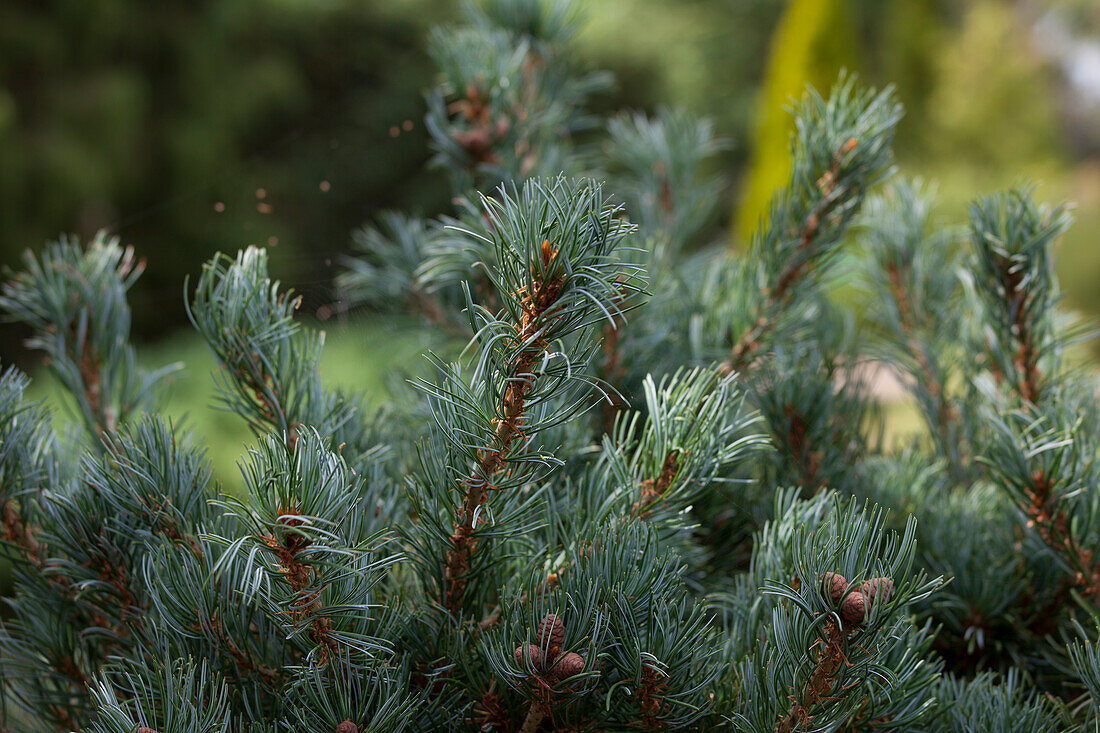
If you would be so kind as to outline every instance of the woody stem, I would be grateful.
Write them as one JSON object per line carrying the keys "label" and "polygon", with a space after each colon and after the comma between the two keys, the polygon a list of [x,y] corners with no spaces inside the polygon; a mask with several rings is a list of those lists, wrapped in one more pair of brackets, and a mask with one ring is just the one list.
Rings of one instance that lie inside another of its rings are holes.
{"label": "woody stem", "polygon": [[545,718],[547,714],[546,706],[541,701],[533,701],[530,706],[520,729],[520,733],[535,733],[538,727]]}

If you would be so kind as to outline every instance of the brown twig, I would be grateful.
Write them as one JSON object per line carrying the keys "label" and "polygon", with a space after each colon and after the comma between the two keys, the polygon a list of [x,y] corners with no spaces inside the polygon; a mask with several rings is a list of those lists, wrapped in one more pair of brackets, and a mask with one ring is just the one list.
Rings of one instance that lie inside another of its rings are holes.
{"label": "brown twig", "polygon": [[18,502],[14,500],[9,500],[3,503],[2,514],[2,521],[3,539],[20,548],[28,560],[37,567],[41,568],[45,560],[44,549],[36,537],[37,529],[27,524],[22,516],[21,508]]}
{"label": "brown twig", "polygon": [[242,649],[226,634],[219,619],[215,616],[205,619],[200,616],[196,631],[203,631],[212,635],[232,658],[239,669],[246,674],[256,674],[270,685],[275,685],[279,678],[279,672],[253,659],[251,655]]}
{"label": "brown twig", "polygon": [[811,450],[807,438],[808,426],[803,416],[796,412],[793,405],[787,404],[784,409],[784,413],[788,420],[789,426],[786,437],[786,442],[797,461],[801,478],[801,486],[816,493],[827,485],[827,480],[820,476],[821,463],[824,456],[823,452],[819,450]]}
{"label": "brown twig", "polygon": [[539,336],[545,325],[545,319],[561,292],[565,277],[559,268],[552,268],[557,252],[548,241],[543,241],[541,252],[546,280],[534,271],[529,293],[526,285],[520,289],[524,313],[519,324],[516,340],[523,348],[509,374],[491,447],[480,449],[471,475],[463,482],[465,497],[456,517],[456,524],[451,536],[445,571],[446,589],[444,603],[449,612],[456,613],[460,609],[477,540],[474,536],[474,516],[487,501],[494,476],[501,470],[516,439],[522,431],[526,398],[534,386],[534,368],[549,346]]}
{"label": "brown twig", "polygon": [[[1024,273],[1013,267],[1013,263],[1005,257],[997,256],[997,266],[1003,274],[1003,285],[1013,319],[1012,329],[1017,346],[1013,362],[1019,378],[1014,386],[1021,398],[1028,402],[1036,403],[1039,399],[1041,374],[1038,366],[1038,350],[1033,342],[1032,325],[1026,316],[1025,307],[1028,297],[1027,289],[1024,284]],[[1003,375],[998,375],[998,383],[1003,379]]]}
{"label": "brown twig", "polygon": [[[291,533],[281,541],[270,535],[263,538],[280,560],[282,573],[293,591],[300,596],[293,606],[293,614],[299,618],[308,620],[311,627],[310,638],[321,647],[320,667],[327,663],[329,653],[338,653],[339,645],[331,635],[331,620],[319,613],[323,608],[320,598],[321,590],[311,588],[317,572],[312,565],[300,559],[300,554],[312,544],[310,539],[301,534]],[[288,527],[293,528],[301,524],[294,507],[287,507],[279,514],[279,519],[284,521]]]}
{"label": "brown twig", "polygon": [[825,623],[815,667],[804,687],[800,696],[792,699],[788,710],[776,724],[775,733],[791,733],[797,728],[812,720],[811,710],[826,700],[836,680],[837,674],[845,660],[845,634],[833,619],[827,619]]}
{"label": "brown twig", "polygon": [[[1053,492],[1053,483],[1041,469],[1033,473],[1031,485],[1025,492],[1030,502],[1024,509],[1028,519],[1028,526],[1034,528],[1039,536],[1049,548],[1064,559],[1075,572],[1071,585],[1083,589],[1085,595],[1095,600],[1100,599],[1100,567],[1092,550],[1079,544],[1069,531],[1069,518]],[[1068,595],[1069,587],[1063,586],[1064,591],[1058,595]]]}
{"label": "brown twig", "polygon": [[668,687],[661,675],[647,663],[643,663],[641,682],[638,693],[639,706],[641,710],[641,724],[643,729],[652,731],[668,729],[668,725],[659,718],[662,707],[661,696],[666,692]]}

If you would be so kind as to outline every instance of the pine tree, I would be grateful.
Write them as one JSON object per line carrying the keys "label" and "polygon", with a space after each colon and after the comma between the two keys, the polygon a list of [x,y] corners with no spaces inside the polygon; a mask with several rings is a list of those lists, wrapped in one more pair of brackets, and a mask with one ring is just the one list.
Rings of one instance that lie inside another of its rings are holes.
{"label": "pine tree", "polygon": [[[102,234],[86,247],[65,239],[34,256],[2,286],[0,308],[33,331],[29,342],[73,400],[75,421],[58,436],[46,407],[26,400],[27,377],[9,366],[0,380],[0,534],[16,583],[0,632],[4,730],[187,733],[202,731],[609,731],[622,730],[857,731],[1097,730],[1100,699],[1100,571],[1094,387],[1068,350],[1090,332],[1061,308],[1051,249],[1070,217],[1020,188],[975,200],[968,229],[934,227],[931,188],[895,177],[889,144],[902,110],[892,95],[843,76],[827,97],[810,89],[796,106],[790,172],[743,257],[706,242],[721,183],[708,175],[707,158],[722,146],[709,123],[679,111],[623,114],[602,122],[585,112],[585,100],[607,80],[574,69],[569,42],[580,21],[568,1],[493,0],[431,38],[441,82],[427,96],[437,166],[454,182],[456,209],[429,220],[391,212],[360,233],[337,286],[346,304],[412,312],[467,343],[461,353],[431,355],[398,399],[380,408],[325,386],[317,370],[325,336],[295,320],[298,297],[270,278],[263,249],[214,258],[187,289],[189,317],[216,357],[220,405],[250,426],[255,440],[241,460],[244,491],[230,494],[214,483],[208,459],[185,430],[159,413],[163,370],[141,369],[130,345],[127,291],[142,270],[131,249]],[[927,428],[907,444],[888,443],[867,377],[867,363],[889,364],[903,375]],[[860,261],[868,300],[857,312],[836,304],[829,287],[843,252]]]}

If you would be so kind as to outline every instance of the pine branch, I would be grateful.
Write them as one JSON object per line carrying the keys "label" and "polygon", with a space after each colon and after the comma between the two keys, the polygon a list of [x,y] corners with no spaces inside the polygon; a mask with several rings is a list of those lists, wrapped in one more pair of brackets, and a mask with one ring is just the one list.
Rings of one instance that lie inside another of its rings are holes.
{"label": "pine branch", "polygon": [[987,338],[995,379],[1006,382],[1024,402],[1039,403],[1045,381],[1040,359],[1057,357],[1057,339],[1054,333],[1053,311],[1058,299],[1053,273],[1052,252],[1054,242],[1070,226],[1071,220],[1064,208],[1034,204],[1029,190],[1013,190],[977,200],[971,207],[971,237],[975,252],[975,285],[986,306],[990,329]]}
{"label": "pine branch", "polygon": [[812,285],[823,277],[830,261],[837,252],[848,223],[858,210],[869,187],[888,172],[890,157],[890,142],[900,111],[889,90],[878,94],[857,88],[852,78],[841,78],[827,101],[811,90],[804,98],[796,113],[797,131],[792,143],[793,169],[789,185],[774,197],[767,222],[755,236],[749,256],[762,297],[747,316],[749,321],[735,340],[721,366],[727,373],[742,369],[751,362],[770,332],[796,299],[809,291],[800,284]]}
{"label": "pine branch", "polygon": [[534,366],[547,356],[549,343],[539,335],[551,328],[554,307],[561,293],[566,277],[564,269],[553,261],[558,253],[548,240],[543,240],[540,249],[542,264],[541,272],[532,272],[530,290],[525,286],[515,294],[520,298],[523,311],[516,339],[523,349],[506,379],[507,385],[503,399],[492,446],[481,449],[474,472],[465,480],[465,498],[450,540],[445,577],[448,581],[446,607],[452,613],[457,613],[466,585],[466,576],[470,567],[470,557],[476,549],[476,540],[473,535],[475,517],[479,508],[485,504],[493,487],[493,478],[503,467],[515,440],[522,432],[525,419],[524,411],[526,398],[535,386]]}
{"label": "pine branch", "polygon": [[1070,529],[1071,519],[1060,498],[1054,492],[1054,484],[1041,468],[1032,473],[1030,485],[1024,492],[1029,501],[1025,510],[1029,527],[1034,528],[1045,544],[1065,561],[1074,571],[1073,584],[1081,588],[1085,596],[1091,599],[1094,604],[1100,606],[1100,565],[1095,556],[1093,549],[1084,546]]}
{"label": "pine branch", "polygon": [[516,489],[531,477],[534,467],[555,465],[552,455],[530,452],[532,437],[586,409],[593,380],[586,369],[593,352],[593,328],[636,304],[631,296],[640,290],[636,266],[619,261],[617,249],[632,227],[617,219],[617,208],[604,203],[600,187],[584,181],[576,184],[560,179],[544,184],[530,181],[521,190],[502,188],[499,199],[481,199],[486,214],[479,227],[460,232],[492,255],[483,265],[492,298],[503,307],[495,312],[469,301],[468,312],[478,351],[471,387],[453,370],[446,371],[441,384],[423,384],[431,397],[440,438],[447,445],[446,454],[425,457],[425,489],[437,507],[453,503],[447,486],[459,486],[458,502],[448,519],[438,519],[432,508],[432,532],[446,531],[446,551],[442,561],[441,605],[453,614],[464,608],[470,576],[479,572],[476,557],[482,543],[480,535],[504,536],[500,527],[487,526],[483,516],[493,495],[499,497],[494,515],[530,504]]}
{"label": "pine branch", "polygon": [[267,665],[239,646],[234,641],[224,630],[220,621],[217,617],[205,618],[200,616],[198,624],[192,629],[213,639],[218,646],[226,651],[233,660],[239,670],[246,675],[258,675],[268,686],[276,687],[281,678],[280,671]]}
{"label": "pine branch", "polygon": [[[0,295],[0,306],[31,327],[59,380],[74,396],[91,445],[61,452],[46,411],[23,402],[25,379],[11,370],[0,377],[0,542],[16,565],[9,615],[0,620],[1,726],[125,733],[220,733],[253,729],[390,733],[480,729],[532,733],[544,730],[973,731],[977,727],[1043,732],[1095,726],[1100,673],[1095,635],[1072,624],[1100,604],[1100,499],[1094,386],[1062,363],[1073,333],[1062,328],[1050,248],[1069,220],[1018,191],[981,200],[971,209],[972,263],[960,269],[950,230],[931,230],[925,198],[906,184],[863,208],[868,191],[891,172],[890,142],[901,111],[888,91],[876,94],[843,76],[829,100],[809,91],[796,110],[792,173],[743,259],[716,248],[685,254],[708,224],[719,187],[702,170],[719,145],[708,122],[674,111],[619,116],[602,129],[582,108],[603,77],[576,75],[568,44],[577,28],[572,0],[484,0],[461,27],[436,31],[430,49],[441,73],[425,119],[439,163],[451,173],[456,213],[426,220],[388,213],[359,234],[340,287],[348,303],[412,310],[442,329],[472,337],[455,364],[429,356],[437,371],[369,420],[363,401],[324,389],[318,372],[323,337],[294,320],[299,299],[270,278],[264,251],[254,248],[207,263],[187,307],[216,358],[221,405],[246,421],[257,437],[243,464],[243,492],[221,491],[204,456],[167,420],[145,417],[159,375],[136,370],[125,294],[142,268],[130,251],[101,238],[85,251],[67,241],[33,257]],[[870,345],[909,373],[932,438],[889,450],[860,371],[869,332],[882,337]],[[822,289],[860,211],[876,300],[866,312],[878,330],[858,331]],[[580,168],[606,171],[642,232],[637,250],[623,248],[635,228],[594,182],[535,178]],[[605,433],[596,442],[590,412],[603,400]],[[626,320],[653,289],[647,318]],[[574,145],[578,130],[591,130],[593,146]],[[957,323],[977,303],[981,321]],[[1076,639],[1065,655],[1050,641]],[[468,188],[500,183],[478,198]],[[896,507],[895,519],[869,501]]]}
{"label": "pine branch", "polygon": [[661,472],[655,479],[647,479],[642,482],[642,496],[632,507],[632,511],[635,516],[644,516],[648,513],[650,506],[664,496],[666,492],[670,489],[679,470],[680,453],[674,450],[667,454],[662,465]]}
{"label": "pine branch", "polygon": [[[357,403],[325,389],[320,378],[320,361],[324,343],[324,332],[303,331],[293,317],[302,300],[291,291],[280,292],[280,283],[269,278],[266,251],[251,246],[232,259],[220,254],[205,264],[191,303],[186,304],[190,320],[206,341],[221,368],[214,378],[223,407],[247,420],[255,435],[262,436],[274,431],[282,435],[292,449],[302,432],[312,426],[329,438],[346,433],[357,417]],[[352,446],[357,450],[366,446]]]}
{"label": "pine branch", "polygon": [[25,271],[12,275],[0,291],[0,308],[8,312],[11,319],[28,324],[34,331],[27,345],[46,352],[46,364],[72,396],[97,449],[129,418],[151,404],[160,380],[181,367],[178,363],[152,372],[137,367],[135,352],[129,341],[131,316],[126,294],[141,274],[145,264],[136,259],[133,248],[120,246],[118,238],[109,238],[102,232],[83,250],[76,239],[63,239],[48,246],[40,257],[28,251],[24,258]]}
{"label": "pine branch", "polygon": [[782,309],[790,297],[792,285],[801,278],[808,268],[812,252],[811,248],[819,234],[822,219],[829,216],[840,201],[834,193],[842,159],[856,149],[859,141],[854,137],[849,139],[834,153],[832,166],[817,182],[817,201],[812,205],[812,209],[803,221],[797,237],[797,244],[791,259],[779,273],[774,285],[766,290],[764,303],[759,307],[756,321],[735,341],[731,354],[723,364],[724,371],[731,372],[744,368],[760,347],[760,341],[774,325],[774,317],[769,317]]}
{"label": "pine branch", "polygon": [[836,675],[845,660],[845,637],[839,625],[830,618],[824,625],[824,631],[820,639],[821,647],[817,654],[817,660],[814,668],[808,679],[799,698],[792,699],[790,708],[775,726],[775,733],[791,733],[802,726],[811,724],[813,709],[828,701],[836,681]]}
{"label": "pine branch", "polygon": [[673,110],[661,107],[652,118],[640,113],[618,115],[607,122],[608,139],[605,145],[609,183],[625,202],[632,216],[642,229],[653,237],[655,271],[672,266],[672,257],[678,255],[707,224],[717,204],[721,188],[719,180],[706,178],[703,169],[707,160],[728,146],[726,142],[715,137],[713,121],[707,118],[697,119],[682,110]]}
{"label": "pine branch", "polygon": [[734,722],[747,729],[789,732],[806,728],[832,730],[860,713],[868,696],[876,700],[876,715],[895,714],[904,721],[909,698],[935,681],[909,647],[926,645],[927,630],[915,629],[905,607],[931,594],[943,580],[928,581],[922,572],[908,578],[916,540],[914,522],[910,519],[900,537],[885,529],[885,516],[878,508],[859,511],[854,499],[842,504],[836,495],[822,494],[808,500],[792,500],[798,494],[788,490],[777,497],[777,519],[756,536],[750,580],[738,590],[756,596],[749,626],[749,644],[731,679],[737,686]]}
{"label": "pine branch", "polygon": [[[954,406],[948,397],[945,385],[941,382],[932,362],[933,358],[926,346],[917,336],[918,328],[909,295],[903,283],[908,279],[908,273],[903,275],[899,265],[893,263],[886,268],[890,292],[897,305],[900,319],[899,324],[905,339],[905,345],[910,355],[917,362],[922,386],[937,404],[935,423],[939,431],[939,441],[942,446],[950,445],[958,430],[959,419]],[[960,456],[957,462],[965,462],[965,456]]]}

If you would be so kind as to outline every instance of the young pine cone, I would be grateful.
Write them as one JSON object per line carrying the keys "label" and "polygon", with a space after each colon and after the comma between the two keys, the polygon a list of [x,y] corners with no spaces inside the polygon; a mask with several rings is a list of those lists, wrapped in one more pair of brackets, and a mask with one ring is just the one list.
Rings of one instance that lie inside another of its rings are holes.
{"label": "young pine cone", "polygon": [[356,724],[349,720],[346,720],[337,725],[335,733],[359,733],[359,729]]}
{"label": "young pine cone", "polygon": [[516,663],[521,666],[525,666],[525,659],[529,656],[533,669],[541,669],[542,665],[542,651],[539,646],[532,644],[518,646],[515,650],[514,655]]}
{"label": "young pine cone", "polygon": [[584,668],[584,659],[578,654],[574,652],[569,652],[562,655],[558,658],[551,671],[552,675],[559,680],[564,680],[582,672]]}
{"label": "young pine cone", "polygon": [[893,591],[893,581],[885,576],[868,580],[863,583],[858,591],[850,593],[841,605],[840,614],[842,621],[846,627],[858,626],[863,622],[872,604],[876,602],[884,603],[888,601]]}
{"label": "young pine cone", "polygon": [[866,605],[864,596],[859,589],[848,594],[844,599],[840,607],[840,616],[845,628],[849,629],[862,623],[865,615]]}
{"label": "young pine cone", "polygon": [[537,634],[538,645],[547,649],[547,658],[551,663],[558,656],[564,643],[565,637],[565,631],[563,623],[557,615],[551,613],[546,615],[539,626]]}
{"label": "young pine cone", "polygon": [[893,583],[891,579],[887,577],[880,577],[867,580],[861,586],[861,592],[867,597],[868,601],[873,602],[879,600],[884,603],[889,601],[893,591]]}
{"label": "young pine cone", "polygon": [[844,626],[849,629],[860,625],[864,620],[871,604],[877,601],[887,602],[893,593],[893,584],[891,578],[883,577],[870,579],[861,584],[860,588],[849,592],[849,584],[843,576],[837,573],[827,572],[822,576],[821,585],[823,594],[835,605],[839,604],[839,614]]}
{"label": "young pine cone", "polygon": [[830,572],[826,572],[822,577],[822,590],[825,597],[831,600],[834,605],[840,604],[849,585],[846,579],[842,575]]}

